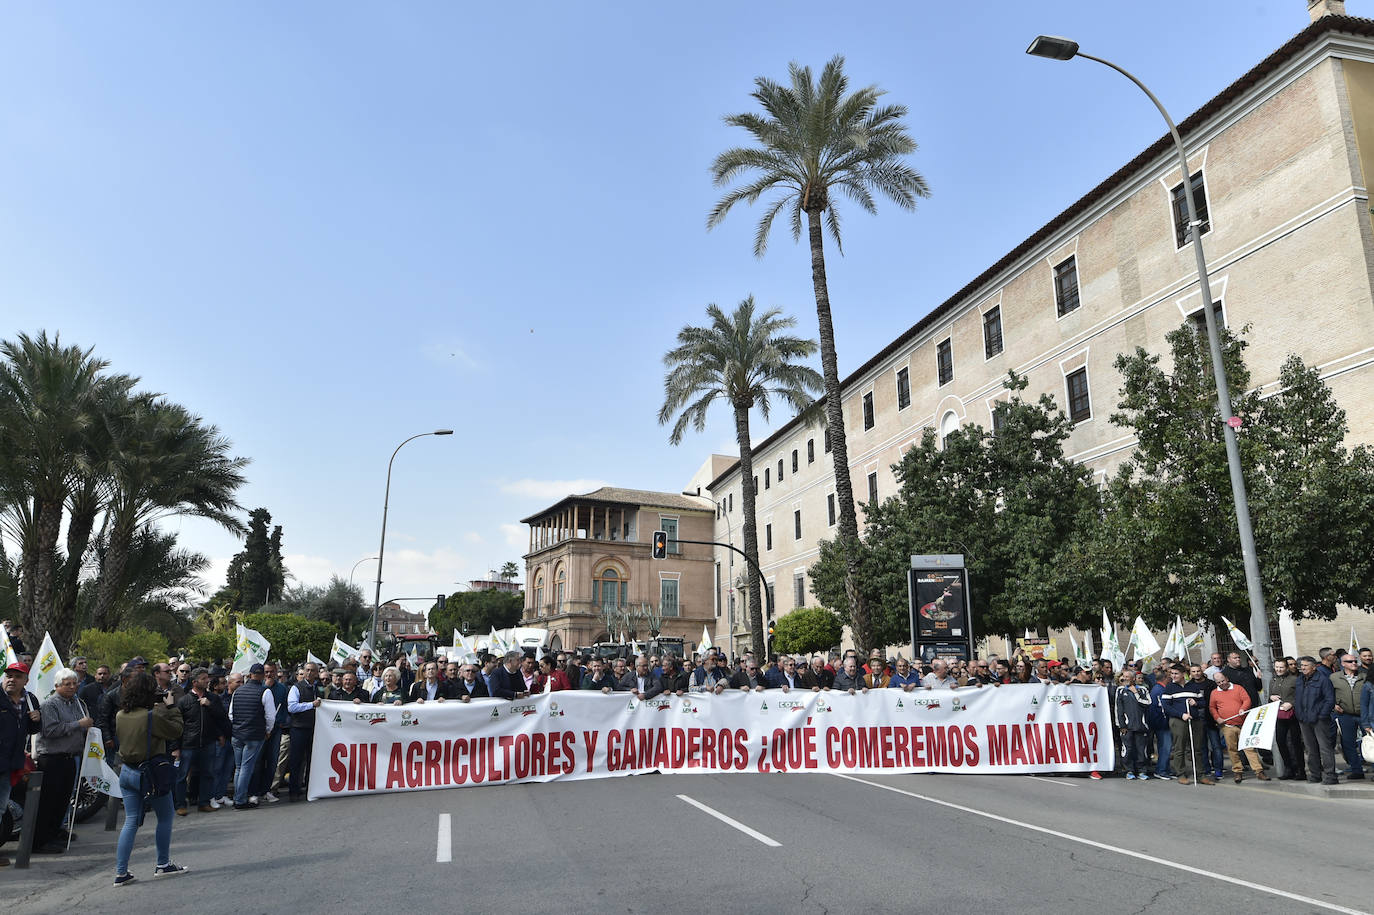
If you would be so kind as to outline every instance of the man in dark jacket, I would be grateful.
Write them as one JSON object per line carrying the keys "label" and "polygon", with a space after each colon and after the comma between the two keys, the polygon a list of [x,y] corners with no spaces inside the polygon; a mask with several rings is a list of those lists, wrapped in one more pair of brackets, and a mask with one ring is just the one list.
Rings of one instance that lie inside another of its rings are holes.
{"label": "man in dark jacket", "polygon": [[590,669],[581,679],[579,689],[588,690],[600,690],[603,694],[615,691],[617,687],[616,682],[602,658],[593,658],[590,664]]}
{"label": "man in dark jacket", "polygon": [[1148,736],[1149,728],[1147,716],[1151,703],[1150,692],[1136,681],[1137,674],[1132,670],[1122,672],[1120,685],[1116,689],[1115,704],[1115,723],[1120,732],[1124,755],[1123,761],[1127,779],[1148,779]]}
{"label": "man in dark jacket", "polygon": [[1307,752],[1306,768],[1309,782],[1330,785],[1337,784],[1334,756],[1334,743],[1330,725],[1335,698],[1329,672],[1311,656],[1304,656],[1299,659],[1299,675],[1295,688],[1294,706]]}
{"label": "man in dark jacket", "polygon": [[465,702],[475,698],[484,698],[489,696],[484,680],[478,674],[476,665],[469,662],[461,665],[456,678],[446,682],[445,686],[451,690],[450,698]]}
{"label": "man in dark jacket", "polygon": [[265,668],[261,663],[250,666],[248,678],[231,694],[229,715],[232,729],[232,742],[236,769],[234,803],[234,810],[255,809],[258,805],[256,797],[250,794],[257,762],[268,734],[275,724],[276,704],[272,694],[266,691],[264,682]]}
{"label": "man in dark jacket", "polygon": [[508,651],[504,657],[504,662],[496,667],[491,676],[490,688],[489,692],[492,697],[514,700],[526,696],[524,679],[520,670],[522,654],[518,651]]}
{"label": "man in dark jacket", "polygon": [[[355,704],[367,704],[372,702],[370,694],[359,685],[356,673],[348,669],[341,678],[341,687],[337,690],[332,690],[329,699],[333,701],[351,702]],[[439,698],[441,702],[443,698],[441,694]]]}
{"label": "man in dark jacket", "polygon": [[207,668],[196,668],[190,675],[190,688],[177,704],[183,718],[183,730],[181,740],[181,768],[187,775],[188,784],[195,787],[195,800],[199,812],[210,812],[219,808],[212,805],[215,749],[223,744],[225,739],[222,734],[229,726],[227,715],[218,697],[209,690],[210,677]]}
{"label": "man in dark jacket", "polygon": [[690,686],[689,676],[682,670],[676,657],[670,654],[664,656],[662,660],[663,673],[659,678],[663,693],[668,693],[680,696],[686,693]]}
{"label": "man in dark jacket", "polygon": [[1333,716],[1336,723],[1343,754],[1349,768],[1348,780],[1361,780],[1365,778],[1363,760],[1360,750],[1360,696],[1366,682],[1357,656],[1348,652],[1342,654],[1337,663],[1338,670],[1330,676],[1334,697]]}
{"label": "man in dark jacket", "polygon": [[633,682],[629,691],[642,701],[654,698],[665,690],[659,677],[653,675],[650,660],[647,655],[640,655],[633,675]]}
{"label": "man in dark jacket", "polygon": [[80,687],[78,691],[78,697],[99,720],[100,701],[104,694],[109,688],[111,684],[110,667],[103,664],[97,667],[94,678]]}
{"label": "man in dark jacket", "polygon": [[322,703],[316,692],[318,682],[319,666],[312,661],[305,664],[305,675],[289,688],[286,708],[291,717],[288,769],[288,800],[297,803],[304,795],[308,784],[306,780],[313,746],[313,735],[318,707]]}
{"label": "man in dark jacket", "polygon": [[[38,704],[25,690],[29,674],[29,668],[20,662],[7,666],[1,681],[4,696],[0,696],[0,811],[7,806],[11,791],[11,772],[25,768],[25,744],[29,735],[38,733],[41,726],[41,715]],[[9,858],[0,855],[0,867],[9,865]]]}
{"label": "man in dark jacket", "polygon": [[1274,661],[1274,675],[1269,683],[1268,690],[1269,701],[1280,701],[1276,730],[1276,740],[1283,762],[1284,771],[1280,780],[1301,780],[1306,778],[1303,746],[1300,725],[1294,711],[1297,677],[1296,672],[1289,669],[1287,659],[1279,658]]}
{"label": "man in dark jacket", "polygon": [[1209,776],[1206,763],[1207,751],[1205,728],[1205,693],[1200,683],[1185,682],[1183,666],[1175,665],[1170,671],[1171,682],[1160,694],[1160,705],[1169,719],[1172,736],[1171,767],[1178,777],[1178,784],[1187,785],[1194,779],[1205,785],[1215,785],[1215,780]]}

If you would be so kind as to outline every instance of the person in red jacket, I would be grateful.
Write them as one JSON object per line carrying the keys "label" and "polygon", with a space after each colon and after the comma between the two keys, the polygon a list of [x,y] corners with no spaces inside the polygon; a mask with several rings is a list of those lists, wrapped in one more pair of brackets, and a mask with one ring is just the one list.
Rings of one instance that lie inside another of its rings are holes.
{"label": "person in red jacket", "polygon": [[[1219,726],[1231,760],[1234,782],[1241,783],[1243,776],[1243,766],[1238,748],[1241,724],[1252,705],[1248,691],[1233,684],[1224,669],[1214,674],[1213,678],[1217,685],[1211,694],[1208,705],[1213,719]],[[1270,778],[1265,773],[1255,748],[1247,748],[1244,753],[1259,780],[1266,781]]]}
{"label": "person in red jacket", "polygon": [[572,689],[570,682],[565,671],[557,668],[554,657],[550,655],[544,655],[539,662],[540,668],[540,690],[557,691]]}

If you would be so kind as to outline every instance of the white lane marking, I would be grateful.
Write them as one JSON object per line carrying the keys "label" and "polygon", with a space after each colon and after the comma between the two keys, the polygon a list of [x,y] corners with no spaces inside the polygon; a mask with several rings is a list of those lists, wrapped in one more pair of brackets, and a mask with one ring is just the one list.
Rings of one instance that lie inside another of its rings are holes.
{"label": "white lane marking", "polygon": [[907,796],[948,808],[1052,836],[1068,841],[1194,874],[1348,915],[1370,915],[1370,913],[1279,889],[1138,852],[1113,846],[1006,817],[841,773],[831,773],[838,777]]}
{"label": "white lane marking", "polygon": [[770,847],[780,847],[781,843],[701,803],[680,793],[677,797],[681,800]]}
{"label": "white lane marking", "polygon": [[1078,786],[1071,781],[1067,781],[1062,779],[1045,778],[1032,775],[1024,776],[1026,777],[1061,787],[1070,788],[1074,788]]}
{"label": "white lane marking", "polygon": [[452,861],[452,854],[451,815],[447,813],[439,814],[436,853],[436,863],[447,863]]}

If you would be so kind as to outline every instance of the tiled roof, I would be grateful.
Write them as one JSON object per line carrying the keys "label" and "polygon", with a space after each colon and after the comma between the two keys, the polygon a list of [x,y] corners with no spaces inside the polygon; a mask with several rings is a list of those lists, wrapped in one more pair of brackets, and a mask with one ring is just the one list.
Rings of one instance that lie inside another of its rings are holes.
{"label": "tiled roof", "polygon": [[[906,345],[931,325],[938,323],[966,302],[973,293],[1079,215],[1129,181],[1142,169],[1172,146],[1172,138],[1166,133],[1142,152],[1018,245],[841,381],[839,386],[844,389]],[[1315,21],[1177,125],[1181,136],[1185,137],[1234,101],[1258,82],[1326,34],[1336,32],[1374,38],[1374,19],[1347,16],[1327,15]],[[762,451],[793,431],[800,421],[794,418],[753,448],[756,453]],[[739,466],[737,460],[705,487],[712,491]]]}
{"label": "tiled roof", "polygon": [[571,503],[594,502],[643,507],[667,508],[679,511],[714,511],[712,507],[703,504],[699,499],[679,494],[612,487],[607,486],[584,494],[568,496],[553,505],[522,520],[521,523],[529,523],[546,516]]}

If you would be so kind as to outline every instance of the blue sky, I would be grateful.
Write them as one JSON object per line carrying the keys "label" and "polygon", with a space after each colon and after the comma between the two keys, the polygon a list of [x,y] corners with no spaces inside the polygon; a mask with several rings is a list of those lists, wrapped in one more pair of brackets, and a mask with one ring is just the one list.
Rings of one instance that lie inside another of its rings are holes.
{"label": "blue sky", "polygon": [[[1116,3],[995,0],[986,3],[752,4],[462,4],[458,3],[4,4],[0,22],[0,334],[59,332],[216,424],[252,462],[242,505],[267,507],[283,526],[288,563],[301,582],[321,583],[376,553],[387,460],[396,444],[413,433],[450,426],[457,435],[411,442],[395,461],[383,597],[437,594],[522,555],[527,535],[518,520],[568,494],[602,484],[677,492],[710,451],[734,451],[731,421],[722,408],[709,429],[673,448],[655,418],[662,399],[662,354],[711,301],[728,308],[750,293],[795,315],[804,334],[816,334],[808,255],[782,229],[761,261],[750,253],[757,210],[741,209],[708,234],[704,218],[718,196],[707,171],[714,154],[746,139],[720,116],[750,109],[754,77],[784,78],[789,60],[819,66],[841,52],[854,85],[876,83],[911,111],[906,123],[921,147],[912,159],[934,192],[913,214],[882,204],[877,218],[845,210],[845,257],[829,251],[828,271],[843,376],[1163,133],[1157,113],[1126,80],[1091,62],[1050,63],[1022,53],[1036,33],[1062,34],[1138,73],[1180,120],[1309,23],[1304,1]],[[215,587],[238,541],[196,520],[170,519],[185,544],[211,556]],[[1374,0],[1349,0],[1351,15],[1374,15]],[[375,578],[375,563],[362,563],[354,580]]]}

